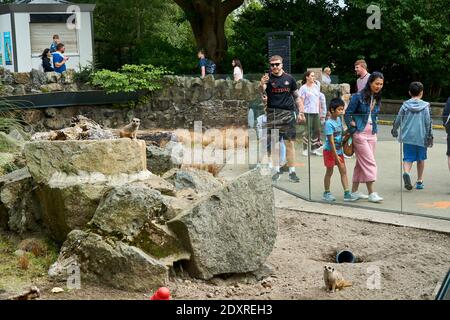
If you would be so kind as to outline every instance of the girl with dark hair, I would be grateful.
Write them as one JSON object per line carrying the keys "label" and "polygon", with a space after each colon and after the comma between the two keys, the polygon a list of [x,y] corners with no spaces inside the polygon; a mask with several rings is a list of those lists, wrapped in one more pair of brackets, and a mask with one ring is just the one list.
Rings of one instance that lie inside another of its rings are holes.
{"label": "girl with dark hair", "polygon": [[241,63],[240,60],[236,59],[233,59],[232,64],[232,65],[234,68],[233,72],[234,80],[234,81],[238,81],[243,79],[243,68]]}
{"label": "girl with dark hair", "polygon": [[[375,158],[375,151],[377,140],[377,134],[378,130],[377,125],[378,114],[380,110],[381,102],[381,93],[384,83],[384,77],[382,73],[378,72],[373,72],[370,76],[363,90],[353,95],[345,114],[344,118],[348,128],[349,132],[353,134],[353,143],[356,156],[356,163],[353,175],[353,179],[352,194],[359,199],[367,199],[371,202],[379,203],[384,199],[378,195],[374,188],[374,183],[377,178],[377,166]],[[358,191],[359,183],[366,183],[369,195],[365,195]]]}
{"label": "girl with dark hair", "polygon": [[52,66],[50,58],[52,57],[52,55],[50,51],[50,49],[46,48],[48,49],[45,49],[41,56],[40,56],[42,60],[42,65],[44,72],[53,72],[54,70]]}

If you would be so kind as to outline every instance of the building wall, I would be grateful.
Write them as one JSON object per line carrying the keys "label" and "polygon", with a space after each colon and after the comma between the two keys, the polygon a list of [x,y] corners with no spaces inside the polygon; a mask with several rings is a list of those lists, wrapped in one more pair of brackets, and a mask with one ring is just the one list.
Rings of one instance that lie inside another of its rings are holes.
{"label": "building wall", "polygon": [[[12,71],[21,72],[28,72],[32,69],[40,69],[41,64],[41,60],[37,55],[32,55],[31,50],[30,27],[29,28],[30,14],[28,13],[14,13],[16,38],[17,58],[17,64],[18,70],[14,70],[14,65],[10,66],[6,66],[3,58],[3,67],[7,68]],[[66,66],[71,69],[79,69],[80,65],[83,66],[87,65],[93,61],[92,30],[90,13],[88,12],[81,13],[80,28],[77,32],[78,42],[78,54],[67,54],[70,58]],[[3,32],[11,31],[11,19],[10,14],[0,15],[1,46],[3,57],[4,55]],[[49,37],[49,46],[51,42],[51,34]]]}
{"label": "building wall", "polygon": [[2,67],[11,71],[14,71],[14,65],[7,66],[5,62],[5,53],[3,35],[4,32],[11,32],[11,37],[12,35],[11,20],[11,16],[9,13],[7,14],[0,15],[0,50],[2,58],[2,62],[0,63],[0,67]]}

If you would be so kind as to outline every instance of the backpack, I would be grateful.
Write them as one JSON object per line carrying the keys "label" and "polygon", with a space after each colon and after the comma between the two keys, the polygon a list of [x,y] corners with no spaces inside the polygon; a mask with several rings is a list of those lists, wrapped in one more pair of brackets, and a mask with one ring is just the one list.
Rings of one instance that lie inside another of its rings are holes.
{"label": "backpack", "polygon": [[206,74],[215,74],[216,70],[216,65],[212,60],[208,59],[206,59],[206,64],[205,68]]}

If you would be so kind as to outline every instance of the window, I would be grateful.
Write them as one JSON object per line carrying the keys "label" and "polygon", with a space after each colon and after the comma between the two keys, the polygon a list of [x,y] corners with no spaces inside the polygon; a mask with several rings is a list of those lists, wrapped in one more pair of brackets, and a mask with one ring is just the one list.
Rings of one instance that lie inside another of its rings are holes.
{"label": "window", "polygon": [[66,23],[37,22],[33,22],[33,18],[30,24],[30,28],[31,46],[32,55],[40,55],[45,49],[50,47],[52,40],[53,35],[58,34],[62,42],[65,46],[66,52],[68,54],[78,54],[78,46],[77,29],[69,30],[66,25]]}

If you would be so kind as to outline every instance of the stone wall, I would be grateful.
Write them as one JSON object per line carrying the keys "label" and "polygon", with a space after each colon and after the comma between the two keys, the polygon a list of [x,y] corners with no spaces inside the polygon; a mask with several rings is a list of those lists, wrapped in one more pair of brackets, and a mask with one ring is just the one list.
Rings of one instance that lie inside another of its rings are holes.
{"label": "stone wall", "polygon": [[[258,91],[259,82],[245,80],[237,82],[221,79],[215,80],[212,76],[208,76],[203,80],[199,78],[171,76],[166,78],[163,89],[152,94],[149,98],[134,105],[103,105],[66,107],[42,109],[29,109],[23,111],[23,119],[29,125],[30,131],[56,130],[69,126],[72,117],[81,114],[109,128],[119,128],[128,123],[134,117],[141,119],[141,129],[148,129],[161,128],[165,129],[178,128],[193,128],[195,121],[202,121],[204,128],[231,126],[246,126],[248,122],[248,108],[256,105],[263,109]],[[350,88],[347,84],[321,86],[328,99],[338,93],[342,95],[348,95]],[[29,75],[30,80],[35,78]]]}
{"label": "stone wall", "polygon": [[54,72],[45,73],[41,71],[34,69],[30,72],[22,73],[14,73],[4,68],[0,68],[0,97],[17,96],[31,94],[47,93],[51,92],[62,91],[74,92],[79,90],[78,85],[76,84],[74,79],[75,71],[70,69],[61,74]]}

